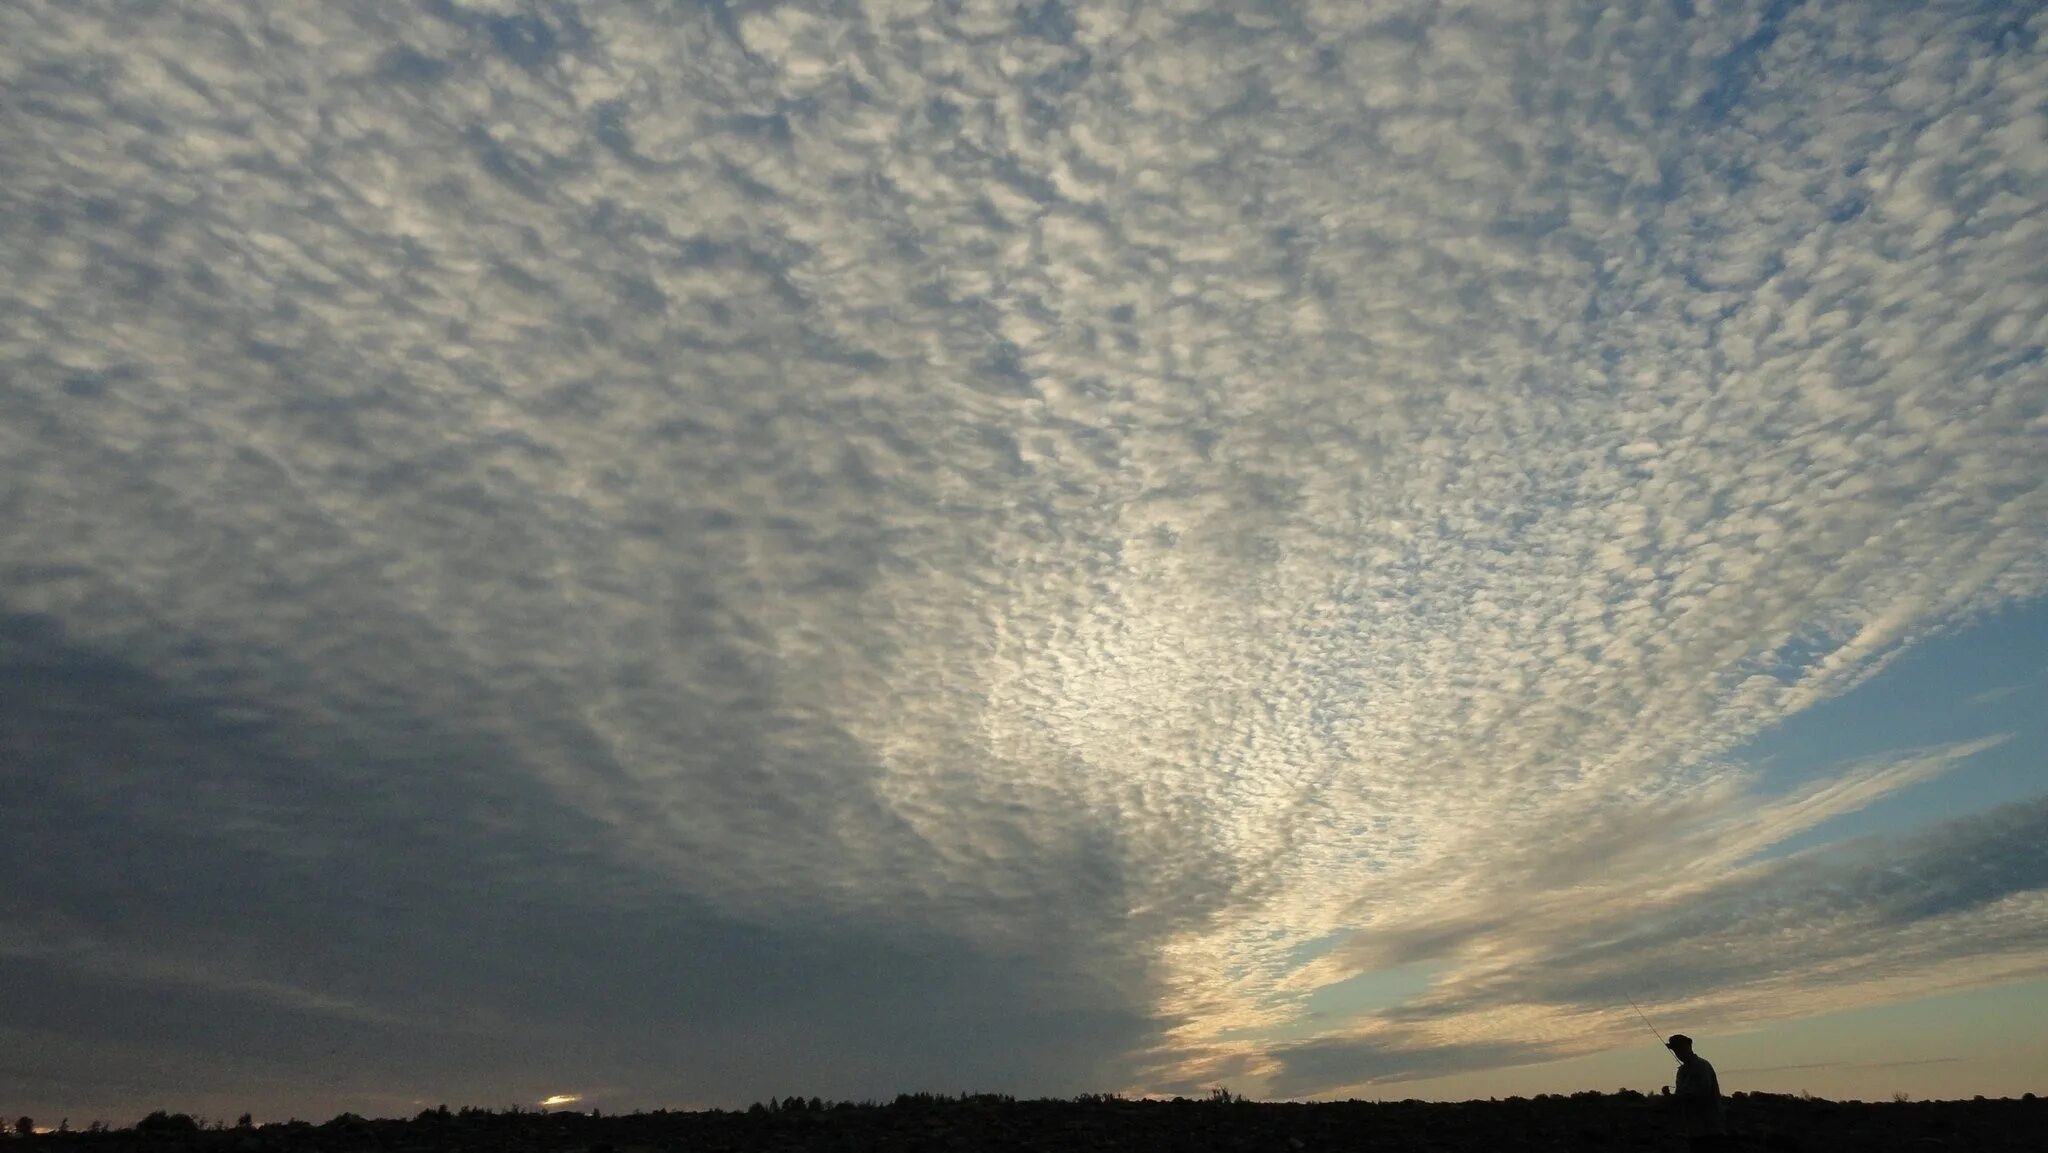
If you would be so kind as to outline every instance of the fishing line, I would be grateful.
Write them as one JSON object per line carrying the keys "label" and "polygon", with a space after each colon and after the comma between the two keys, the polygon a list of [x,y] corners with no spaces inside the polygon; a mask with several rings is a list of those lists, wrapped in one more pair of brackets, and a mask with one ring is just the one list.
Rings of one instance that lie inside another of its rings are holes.
{"label": "fishing line", "polygon": [[1657,1038],[1661,1045],[1664,1041],[1664,1036],[1648,1020],[1646,1016],[1631,996],[1625,993],[1625,996],[1641,1021]]}

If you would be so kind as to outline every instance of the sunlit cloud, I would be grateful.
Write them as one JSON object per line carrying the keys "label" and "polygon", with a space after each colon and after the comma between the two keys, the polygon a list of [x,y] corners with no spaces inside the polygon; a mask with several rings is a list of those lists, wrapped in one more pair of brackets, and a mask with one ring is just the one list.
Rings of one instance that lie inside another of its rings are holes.
{"label": "sunlit cloud", "polygon": [[[0,783],[28,806],[0,913],[25,931],[0,954],[83,1007],[101,984],[166,989],[200,1054],[224,1002],[374,1036],[429,1029],[421,1054],[497,1087],[521,1036],[549,1037],[552,1073],[647,1093],[888,1092],[961,1072],[1045,1091],[1214,1084],[1293,1094],[1594,1051],[1633,1026],[1617,995],[1724,1025],[2041,971],[2039,808],[2016,807],[1879,844],[1787,849],[1841,817],[1936,784],[2011,738],[1985,731],[1778,778],[1739,757],[1745,742],[1872,679],[1916,643],[2048,590],[2048,498],[2041,487],[2048,307],[2042,15],[1971,6],[1366,4],[536,5],[453,1],[430,6],[77,3],[0,11],[0,577]],[[1314,992],[1363,974],[1428,970],[1426,991],[1337,1020],[1306,1015]],[[1674,963],[1673,925],[1724,951]],[[1769,924],[1771,967],[1733,962]]]}

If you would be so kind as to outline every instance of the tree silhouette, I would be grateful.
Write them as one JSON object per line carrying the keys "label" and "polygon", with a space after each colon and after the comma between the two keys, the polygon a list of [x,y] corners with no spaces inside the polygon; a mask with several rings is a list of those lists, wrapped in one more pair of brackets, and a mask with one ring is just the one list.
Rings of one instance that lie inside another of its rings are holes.
{"label": "tree silhouette", "polygon": [[17,1135],[24,1137],[32,1136],[35,1130],[32,1119],[25,1115],[19,1117],[14,1124],[14,1130]]}
{"label": "tree silhouette", "polygon": [[136,1132],[148,1134],[185,1134],[197,1132],[199,1128],[198,1123],[191,1116],[182,1113],[170,1114],[163,1110],[155,1110],[134,1125]]}

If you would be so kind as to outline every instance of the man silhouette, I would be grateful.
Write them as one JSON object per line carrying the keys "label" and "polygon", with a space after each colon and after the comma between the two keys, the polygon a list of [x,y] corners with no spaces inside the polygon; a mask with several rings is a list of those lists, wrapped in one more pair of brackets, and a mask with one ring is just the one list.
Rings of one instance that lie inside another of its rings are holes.
{"label": "man silhouette", "polygon": [[1716,1074],[1711,1064],[1693,1052],[1691,1037],[1675,1033],[1665,1043],[1680,1062],[1676,1075],[1675,1097],[1683,1131],[1694,1149],[1719,1148],[1727,1134],[1725,1115]]}

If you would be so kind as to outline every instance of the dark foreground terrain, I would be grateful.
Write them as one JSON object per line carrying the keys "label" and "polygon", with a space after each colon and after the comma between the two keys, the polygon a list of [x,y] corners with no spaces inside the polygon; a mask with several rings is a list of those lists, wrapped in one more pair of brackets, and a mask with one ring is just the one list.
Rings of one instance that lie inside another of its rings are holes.
{"label": "dark foreground terrain", "polygon": [[[1021,1150],[1128,1150],[1314,1153],[1318,1151],[1683,1150],[1664,1100],[1632,1094],[1582,1094],[1446,1104],[1418,1102],[1299,1104],[1198,1101],[1014,1101],[997,1098],[906,1098],[889,1105],[819,1105],[740,1112],[660,1112],[598,1117],[579,1113],[429,1111],[409,1120],[367,1120],[347,1115],[319,1125],[299,1122],[207,1129],[182,1116],[157,1114],[130,1129],[38,1135],[6,1142],[19,1153],[174,1153],[434,1153],[445,1150],[503,1153],[710,1153],[726,1150],[870,1150],[915,1153]],[[1740,1135],[1727,1147],[1745,1150],[1891,1150],[2048,1151],[2048,1100],[1853,1103],[1753,1093],[1729,1101],[1730,1118]]]}

